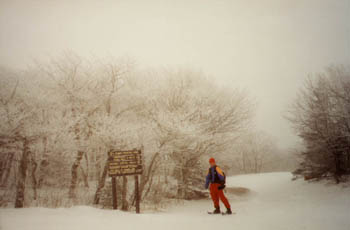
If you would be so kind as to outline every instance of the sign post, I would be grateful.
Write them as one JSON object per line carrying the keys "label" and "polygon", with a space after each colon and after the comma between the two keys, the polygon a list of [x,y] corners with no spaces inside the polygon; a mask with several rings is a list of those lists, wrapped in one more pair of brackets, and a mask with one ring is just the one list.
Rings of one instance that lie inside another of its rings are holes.
{"label": "sign post", "polygon": [[139,186],[138,175],[142,173],[143,168],[142,167],[142,154],[141,150],[134,149],[132,150],[123,150],[125,151],[117,150],[110,150],[108,153],[108,173],[111,178],[112,176],[112,187],[113,205],[113,209],[117,209],[117,200],[116,177],[119,176],[135,175],[135,187],[136,209],[136,213],[140,213],[140,201]]}
{"label": "sign post", "polygon": [[136,202],[136,213],[140,213],[140,199],[139,190],[139,186],[138,175],[135,175],[135,196],[136,200],[135,198]]}
{"label": "sign post", "polygon": [[113,209],[117,209],[118,206],[117,201],[116,185],[116,178],[114,175],[112,178],[112,188],[113,204]]}

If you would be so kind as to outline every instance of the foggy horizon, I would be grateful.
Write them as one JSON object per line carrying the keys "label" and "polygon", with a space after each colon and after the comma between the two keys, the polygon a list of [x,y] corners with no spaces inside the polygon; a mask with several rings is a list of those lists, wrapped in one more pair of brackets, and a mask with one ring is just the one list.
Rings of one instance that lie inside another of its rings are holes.
{"label": "foggy horizon", "polygon": [[137,68],[187,68],[203,72],[219,84],[229,87],[246,89],[251,97],[255,98],[257,102],[256,122],[259,129],[273,136],[281,148],[295,147],[299,141],[287,120],[283,117],[291,104],[307,75],[323,71],[328,65],[348,65],[350,58],[350,1],[345,1],[191,1],[24,1],[5,1],[0,2],[0,25],[1,29],[0,42],[0,65],[16,68],[24,68],[35,60],[44,61],[49,57],[55,57],[69,50],[85,58],[96,56],[101,58],[116,57],[127,57],[135,61]]}

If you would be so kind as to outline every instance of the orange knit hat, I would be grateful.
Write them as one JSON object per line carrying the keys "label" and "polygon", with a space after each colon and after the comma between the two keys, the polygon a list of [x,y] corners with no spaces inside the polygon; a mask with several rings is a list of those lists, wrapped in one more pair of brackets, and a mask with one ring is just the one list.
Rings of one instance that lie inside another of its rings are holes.
{"label": "orange knit hat", "polygon": [[209,161],[209,163],[215,163],[215,159],[214,158],[210,158]]}

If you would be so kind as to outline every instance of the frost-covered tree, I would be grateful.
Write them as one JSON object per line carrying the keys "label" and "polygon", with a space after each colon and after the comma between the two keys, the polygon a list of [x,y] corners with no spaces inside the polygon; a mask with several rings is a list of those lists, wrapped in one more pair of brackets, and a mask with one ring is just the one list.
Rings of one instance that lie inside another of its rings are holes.
{"label": "frost-covered tree", "polygon": [[300,93],[298,98],[293,105],[289,119],[292,121],[296,131],[303,141],[306,149],[301,154],[303,160],[299,168],[295,173],[304,175],[308,179],[315,178],[334,177],[337,182],[340,182],[342,175],[350,173],[350,109],[350,71],[342,67],[329,67],[324,73],[320,73],[313,77],[309,77]]}
{"label": "frost-covered tree", "polygon": [[35,147],[39,141],[44,135],[48,127],[42,125],[43,120],[42,113],[45,103],[40,98],[44,96],[44,92],[37,87],[35,79],[27,80],[22,73],[17,73],[11,70],[1,69],[1,74],[0,117],[2,122],[0,124],[0,138],[2,157],[4,157],[1,166],[5,168],[1,172],[2,186],[6,187],[9,178],[13,179],[16,175],[15,185],[15,207],[23,207],[25,193],[26,183],[28,176],[28,170],[31,171],[32,186],[34,191],[34,199],[36,199],[36,190],[37,184],[36,171],[38,167],[37,160],[38,155],[35,151]]}
{"label": "frost-covered tree", "polygon": [[254,133],[250,132],[247,132],[241,135],[235,146],[231,151],[231,156],[227,156],[233,160],[229,161],[233,166],[231,171],[238,173],[259,173],[266,169],[266,165],[273,161],[278,161],[278,154],[280,154],[277,147],[273,141],[273,139],[267,134],[262,132],[254,131]]}
{"label": "frost-covered tree", "polygon": [[[242,131],[246,129],[252,118],[252,108],[250,99],[244,92],[217,86],[202,74],[188,70],[170,71],[143,71],[135,69],[128,61],[118,59],[109,61],[87,60],[72,54],[65,54],[46,63],[39,63],[21,72],[1,69],[0,144],[1,157],[0,172],[2,198],[1,206],[15,202],[17,207],[33,205],[48,206],[68,206],[73,204],[98,205],[110,181],[107,174],[107,152],[111,149],[125,149],[142,148],[144,155],[144,169],[140,179],[140,197],[146,202],[160,203],[161,197],[187,199],[205,196],[202,190],[208,155],[216,157],[225,154],[231,149]],[[135,202],[135,193],[132,187],[133,178],[121,177],[117,184],[123,209],[127,211]]]}
{"label": "frost-covered tree", "polygon": [[202,164],[208,156],[218,156],[231,148],[239,134],[247,125],[250,121],[252,114],[252,107],[249,98],[242,92],[238,90],[230,90],[225,88],[221,88],[212,83],[202,74],[186,70],[178,71],[166,71],[155,73],[151,72],[152,80],[157,82],[152,84],[150,97],[146,99],[144,115],[154,123],[154,130],[158,144],[161,148],[157,151],[173,164],[173,175],[177,182],[177,197],[182,198],[190,198],[203,195],[200,191],[203,187],[202,181],[205,170]]}

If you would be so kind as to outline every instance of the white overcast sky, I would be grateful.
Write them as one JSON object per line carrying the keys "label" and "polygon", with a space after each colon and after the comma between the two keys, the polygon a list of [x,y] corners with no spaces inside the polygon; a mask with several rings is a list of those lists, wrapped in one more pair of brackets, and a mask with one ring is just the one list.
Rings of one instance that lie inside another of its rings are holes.
{"label": "white overcast sky", "polygon": [[292,147],[297,140],[288,122],[282,117],[308,73],[321,71],[330,64],[350,65],[350,0],[191,0],[137,0],[92,1],[86,0],[0,0],[0,65],[22,68],[31,63],[33,58],[42,59],[60,54],[64,51],[71,50],[86,58],[92,55],[101,57],[110,56],[128,56],[135,60],[138,65],[144,67],[190,67],[208,74],[215,80],[232,88],[240,87],[248,90],[258,101],[257,122],[259,127],[276,138],[282,147]]}

